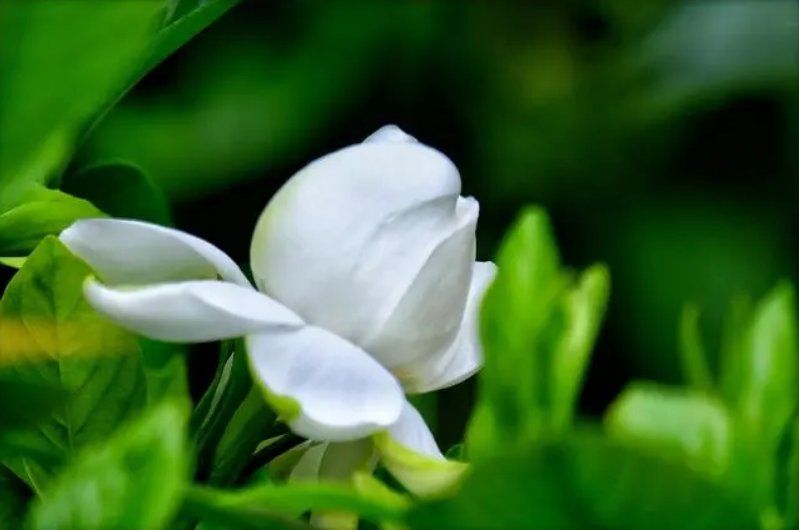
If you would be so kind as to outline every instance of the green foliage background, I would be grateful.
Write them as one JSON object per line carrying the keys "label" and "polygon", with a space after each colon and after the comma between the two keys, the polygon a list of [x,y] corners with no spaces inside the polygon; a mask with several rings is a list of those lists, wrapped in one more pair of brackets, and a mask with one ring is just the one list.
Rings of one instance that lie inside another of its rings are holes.
{"label": "green foliage background", "polygon": [[[132,0],[8,0],[0,4],[0,260],[23,268],[0,267],[5,293],[0,309],[0,360],[44,348],[52,359],[0,371],[0,504],[0,528],[71,528],[167,528],[175,519],[214,528],[291,527],[306,510],[345,506],[375,524],[401,521],[413,528],[796,528],[799,523],[799,360],[796,307],[799,218],[799,6],[794,0],[599,0],[547,2]],[[79,296],[86,269],[51,238],[78,217],[134,217],[187,230],[220,246],[241,263],[246,262],[252,226],[269,198],[296,170],[321,155],[359,140],[390,122],[449,155],[461,170],[465,192],[481,201],[478,253],[499,262],[501,274],[486,299],[482,330],[488,359],[481,377],[418,402],[444,448],[465,442],[475,470],[456,497],[409,506],[373,484],[359,493],[322,490],[284,491],[268,480],[243,490],[218,491],[251,471],[247,458],[275,420],[265,410],[245,408],[249,382],[242,366],[214,412],[210,404],[231,344],[191,353],[138,339],[98,321]],[[86,357],[62,367],[64,355],[79,349]],[[582,422],[602,419],[603,436]],[[51,409],[80,387],[80,398]],[[117,388],[112,401],[101,398],[109,384]],[[29,320],[22,331],[4,322]],[[30,418],[13,404],[29,403]],[[602,485],[618,474],[614,489]]]}

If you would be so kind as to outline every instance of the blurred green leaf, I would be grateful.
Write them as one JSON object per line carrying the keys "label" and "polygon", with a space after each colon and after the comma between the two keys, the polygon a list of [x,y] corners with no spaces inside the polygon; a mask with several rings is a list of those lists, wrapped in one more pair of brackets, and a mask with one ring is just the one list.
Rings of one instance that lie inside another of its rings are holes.
{"label": "blurred green leaf", "polygon": [[551,381],[553,427],[557,430],[566,428],[572,423],[583,380],[605,311],[609,296],[610,286],[609,272],[604,265],[594,265],[585,271],[580,278],[578,283],[565,294],[563,301],[566,323],[556,348],[552,353],[552,383]]}
{"label": "blurred green leaf", "polygon": [[61,191],[49,189],[35,184],[22,198],[23,202],[0,215],[0,253],[6,256],[25,256],[31,252],[45,236],[58,234],[78,219],[100,217],[106,215],[90,202],[70,195]]}
{"label": "blurred green leaf", "polygon": [[173,224],[168,203],[161,192],[137,166],[123,161],[112,161],[92,165],[66,177],[60,189],[65,192],[89,201],[108,215],[113,217],[143,220],[165,226],[169,226]]}
{"label": "blurred green leaf", "polygon": [[58,151],[62,163],[69,154],[72,139],[81,123],[109,99],[137,66],[150,41],[151,34],[156,28],[157,16],[166,6],[160,1],[118,0],[111,2],[98,2],[94,0],[73,0],[58,2],[1,2],[0,7],[0,130],[4,131],[0,153],[0,196],[15,195],[26,188],[30,165],[36,165],[46,145],[55,138],[64,138],[64,148]]}
{"label": "blurred green leaf", "polygon": [[474,464],[473,471],[453,498],[418,505],[409,512],[408,525],[415,530],[434,530],[445,528],[464,530],[494,528],[506,530],[572,530],[576,528],[600,528],[618,530],[664,529],[719,530],[759,528],[757,517],[747,506],[718,486],[675,461],[625,446],[613,441],[585,432],[555,443],[529,444],[506,450],[502,454]]}
{"label": "blurred green leaf", "polygon": [[358,491],[349,487],[334,485],[300,484],[285,486],[266,484],[233,491],[219,490],[197,486],[189,490],[184,508],[186,512],[199,517],[203,522],[216,524],[223,528],[232,527],[247,529],[270,529],[311,528],[306,524],[295,519],[309,510],[326,510],[354,512],[367,520],[379,523],[398,520],[406,508],[404,499],[398,496],[388,496],[383,492],[368,488]]}
{"label": "blurred green leaf", "polygon": [[736,424],[738,437],[742,440],[740,477],[757,496],[764,509],[770,509],[779,493],[774,491],[778,464],[777,457],[779,444],[795,413],[799,402],[799,337],[795,289],[789,281],[782,281],[754,306],[749,323],[742,329],[740,346],[725,352],[733,357],[724,359],[724,368],[721,374],[722,385]]}
{"label": "blurred green leaf", "polygon": [[460,443],[452,446],[447,450],[445,455],[447,459],[459,461],[463,461],[465,458],[464,444]]}
{"label": "blurred green leaf", "polygon": [[558,251],[546,213],[538,208],[530,208],[523,213],[504,241],[498,255],[498,274],[484,297],[481,315],[481,332],[485,362],[479,383],[479,413],[473,416],[467,438],[468,449],[470,456],[503,439],[515,439],[519,437],[543,432],[548,426],[551,397],[549,390],[550,361],[542,348],[546,346],[544,335],[551,335],[553,313],[564,283],[561,275]]}
{"label": "blurred green leaf", "polygon": [[[667,106],[686,111],[696,107],[685,104],[687,99],[704,99],[755,87],[774,87],[794,91],[799,84],[799,72],[796,68],[796,51],[799,47],[799,5],[794,1],[766,0],[755,2],[745,1],[721,2],[680,2],[673,5],[666,17],[647,38],[636,47],[632,60],[649,79],[648,90],[642,92],[643,97],[657,107]],[[657,115],[651,111],[642,114]]]}
{"label": "blurred green leaf", "polygon": [[76,458],[52,483],[43,499],[34,504],[30,514],[29,524],[30,530],[109,530],[156,530],[169,528],[171,520],[179,507],[189,477],[190,455],[186,434],[186,412],[184,407],[171,402],[164,402],[147,410],[144,415],[125,425],[107,441],[85,448]]}
{"label": "blurred green leaf", "polygon": [[703,344],[699,327],[699,308],[691,303],[684,306],[680,317],[678,350],[679,349],[684,380],[687,385],[709,393],[714,391],[713,377],[708,362],[706,351]]}
{"label": "blurred green leaf", "polygon": [[18,529],[23,527],[23,520],[27,505],[31,497],[31,492],[22,482],[7,469],[0,466],[0,528],[6,530]]}
{"label": "blurred green leaf", "polygon": [[[70,394],[47,420],[39,424],[39,437],[68,457],[85,444],[106,437],[144,404],[145,384],[137,340],[135,336],[100,317],[83,298],[82,286],[91,269],[69,252],[55,237],[48,236],[36,249],[9,283],[0,306],[0,363],[4,368],[4,373],[24,383],[55,387]],[[29,462],[24,459],[16,459],[8,465],[24,479],[32,481]],[[43,479],[44,474],[33,472]]]}
{"label": "blurred green leaf", "polygon": [[0,257],[0,264],[4,265],[8,267],[17,269],[21,268],[25,261],[26,261],[26,257]]}
{"label": "blurred green leaf", "polygon": [[635,382],[629,385],[607,410],[604,424],[610,435],[629,444],[660,452],[677,460],[683,460],[695,468],[700,469],[715,477],[721,476],[728,470],[733,449],[732,421],[722,402],[713,396],[700,391],[669,387],[652,383]]}
{"label": "blurred green leaf", "polygon": [[786,281],[776,286],[755,306],[751,323],[744,335],[741,348],[735,351],[740,357],[730,359],[723,377],[727,388],[735,389],[730,395],[732,408],[742,421],[760,432],[767,444],[779,437],[799,401],[799,336],[795,288]]}
{"label": "blurred green leaf", "polygon": [[799,403],[797,403],[797,409],[791,421],[787,424],[780,442],[777,453],[776,490],[776,501],[777,509],[782,516],[786,528],[798,528],[799,522],[799,479]]}

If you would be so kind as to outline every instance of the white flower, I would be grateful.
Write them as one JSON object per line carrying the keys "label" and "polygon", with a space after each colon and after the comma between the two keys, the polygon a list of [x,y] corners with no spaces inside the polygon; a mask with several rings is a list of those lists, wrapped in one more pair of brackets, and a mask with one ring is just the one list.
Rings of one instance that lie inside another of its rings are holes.
{"label": "white flower", "polygon": [[[475,227],[479,211],[476,200],[460,197],[461,185],[458,170],[445,155],[416,141],[392,125],[379,130],[362,143],[342,149],[313,162],[293,176],[273,198],[256,225],[251,248],[251,264],[257,291],[230,257],[209,243],[180,231],[133,220],[95,219],[78,221],[60,235],[62,242],[94,269],[101,281],[87,279],[84,295],[98,312],[120,325],[148,338],[176,342],[201,342],[245,336],[253,379],[264,391],[265,397],[297,434],[316,441],[334,442],[330,448],[363,446],[358,440],[373,436],[390,470],[392,459],[408,463],[403,451],[437,461],[444,458],[419,413],[406,400],[403,394],[432,391],[455,384],[475,373],[482,364],[477,335],[477,311],[481,296],[496,271],[494,264],[475,262]],[[402,480],[402,472],[398,463],[392,471]]]}

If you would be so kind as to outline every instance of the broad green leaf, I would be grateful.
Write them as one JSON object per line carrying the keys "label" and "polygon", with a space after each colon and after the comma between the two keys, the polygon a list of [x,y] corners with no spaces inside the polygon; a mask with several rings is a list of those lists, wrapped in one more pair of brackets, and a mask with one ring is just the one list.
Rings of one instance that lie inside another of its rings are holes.
{"label": "broad green leaf", "polygon": [[721,476],[728,470],[733,449],[732,422],[723,404],[718,398],[700,391],[668,387],[651,383],[633,383],[626,388],[609,408],[605,418],[605,425],[610,435],[625,442],[660,452],[685,462],[714,476]]}
{"label": "broad green leaf", "polygon": [[168,14],[166,18],[166,25],[171,24],[182,18],[196,9],[201,6],[204,0],[167,0],[168,4]]}
{"label": "broad green leaf", "polygon": [[[57,2],[1,2],[0,7],[0,130],[4,131],[0,153],[0,197],[20,192],[24,188],[32,166],[36,165],[45,145],[54,138],[64,138],[63,145],[69,146],[82,123],[101,107],[118,90],[142,59],[166,4],[160,1],[120,0],[105,3],[94,0],[72,0]],[[70,148],[58,149],[62,162],[69,154]]]}
{"label": "broad green leaf", "polygon": [[684,307],[680,317],[678,349],[680,353],[683,376],[685,383],[697,389],[707,392],[715,391],[712,373],[708,363],[708,359],[701,336],[699,325],[699,308],[691,303]]}
{"label": "broad green leaf", "polygon": [[31,492],[26,485],[19,480],[16,476],[7,469],[0,466],[0,528],[7,530],[22,528],[23,518],[29,501],[31,497]]}
{"label": "broad green leaf", "polygon": [[167,529],[180,504],[189,479],[190,455],[186,433],[186,409],[180,404],[166,401],[149,409],[140,417],[126,424],[108,440],[85,447],[51,484],[43,500],[36,503],[31,510],[29,525],[30,530],[144,530]]}
{"label": "broad green leaf", "polygon": [[601,528],[617,530],[664,529],[718,530],[759,528],[757,518],[747,505],[719,486],[677,462],[585,432],[560,441],[542,444],[529,444],[506,449],[504,453],[474,464],[473,471],[456,495],[449,499],[419,504],[408,513],[407,525],[414,530],[501,528],[505,530],[572,530],[578,528]]}
{"label": "broad green leaf", "polygon": [[374,522],[397,521],[407,508],[405,497],[386,495],[384,491],[364,486],[359,491],[349,487],[327,484],[299,484],[288,486],[277,486],[273,484],[266,484],[233,491],[196,486],[189,490],[184,510],[207,522],[238,528],[309,528],[305,526],[296,526],[296,518],[307,511],[346,511],[355,513],[364,519]]}
{"label": "broad green leaf", "polygon": [[4,213],[0,214],[0,253],[6,256],[27,256],[40,242],[45,236],[58,234],[78,219],[100,217],[106,215],[91,203],[58,190],[54,190],[35,185],[23,197],[22,202]]}
{"label": "broad green leaf", "polygon": [[[87,265],[70,253],[55,237],[49,236],[36,249],[10,282],[0,305],[0,364],[6,373],[24,383],[60,388],[69,395],[49,418],[39,425],[39,437],[67,457],[86,444],[106,437],[145,404],[145,383],[137,337],[101,318],[83,299],[82,284],[91,271]],[[29,472],[38,467],[24,459],[8,465],[29,482],[40,482],[46,475],[43,470]]]}
{"label": "broad green leaf", "polygon": [[190,405],[191,401],[187,377],[186,349],[185,345],[162,342],[140,337],[139,344],[147,390],[147,403],[152,404],[164,400],[183,401]]}
{"label": "broad green leaf", "polygon": [[595,265],[586,270],[580,278],[578,283],[565,294],[562,302],[565,315],[565,327],[552,354],[552,380],[550,387],[552,394],[552,415],[553,427],[557,430],[565,429],[572,423],[585,374],[599,329],[604,316],[610,289],[610,279],[608,269],[602,265]]}
{"label": "broad green leaf", "polygon": [[137,219],[167,226],[173,225],[168,203],[161,192],[137,166],[120,160],[95,164],[65,177],[60,189],[65,192],[89,201],[109,216],[121,218]]}
{"label": "broad green leaf", "polygon": [[551,373],[548,356],[543,350],[547,339],[561,322],[553,321],[553,315],[564,284],[560,269],[558,252],[546,212],[537,208],[531,208],[523,213],[502,244],[498,257],[498,275],[485,294],[481,314],[481,334],[484,351],[484,366],[479,382],[479,404],[480,414],[473,417],[467,438],[470,454],[495,440],[513,438],[532,433],[540,433],[548,427],[548,412],[551,407],[548,378]]}

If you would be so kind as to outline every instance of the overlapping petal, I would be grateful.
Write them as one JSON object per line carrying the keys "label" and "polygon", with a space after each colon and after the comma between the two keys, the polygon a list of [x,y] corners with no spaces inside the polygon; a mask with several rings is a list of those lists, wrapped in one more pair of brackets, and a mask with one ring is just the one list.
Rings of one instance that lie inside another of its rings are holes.
{"label": "overlapping petal", "polygon": [[267,399],[284,418],[295,433],[313,440],[339,442],[357,440],[392,425],[399,418],[404,402],[404,394],[396,379],[365,352],[351,343],[321,328],[308,326],[298,329],[282,329],[271,332],[250,335],[245,337],[254,380],[264,388]]}
{"label": "overlapping petal", "polygon": [[460,329],[475,257],[475,230],[479,209],[477,202],[472,199],[460,199],[458,205],[457,222],[452,232],[443,239],[431,254],[389,317],[372,336],[364,340],[364,348],[385,366],[391,369],[416,361],[426,359],[451,345]]}
{"label": "overlapping petal", "polygon": [[319,159],[296,174],[273,198],[258,222],[251,247],[251,265],[259,288],[293,309],[308,322],[326,329],[359,345],[387,320],[434,251],[460,225],[459,212],[460,177],[454,164],[442,153],[415,141],[396,141],[397,132],[385,131],[368,142],[346,148]]}
{"label": "overlapping petal", "polygon": [[78,221],[62,232],[59,239],[75,254],[86,261],[107,284],[141,285],[182,280],[211,279],[219,276],[228,281],[241,285],[251,286],[249,281],[232,259],[211,243],[181,231],[141,221],[118,219],[88,219]]}
{"label": "overlapping petal", "polygon": [[117,324],[143,336],[162,341],[192,343],[240,337],[246,334],[275,329],[292,329],[304,326],[302,320],[290,310],[253,289],[215,280],[203,280],[158,284],[149,286],[117,288],[104,285],[93,279],[88,279],[84,286],[85,297],[95,310]]}
{"label": "overlapping petal", "polygon": [[472,376],[481,368],[483,360],[479,334],[479,316],[482,300],[486,290],[495,277],[497,269],[492,262],[475,262],[473,268],[473,273],[467,301],[457,338],[450,346],[441,350],[435,354],[395,369],[395,373],[400,375],[406,393],[423,393],[443,389],[459,383]]}

